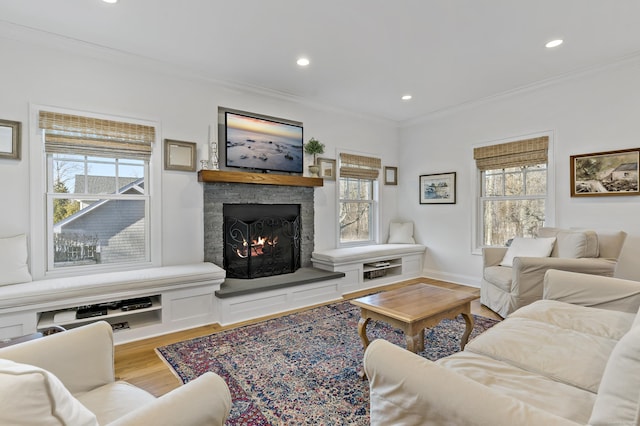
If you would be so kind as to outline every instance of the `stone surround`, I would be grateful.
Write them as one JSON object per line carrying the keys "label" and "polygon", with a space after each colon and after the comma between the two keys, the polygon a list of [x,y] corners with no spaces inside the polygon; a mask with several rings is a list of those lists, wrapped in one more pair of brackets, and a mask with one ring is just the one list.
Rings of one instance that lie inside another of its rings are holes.
{"label": "stone surround", "polygon": [[314,249],[314,187],[308,187],[273,185],[262,185],[238,183],[208,182],[204,184],[204,260],[223,267],[223,204],[300,204],[301,232],[301,249],[300,258],[302,267],[311,267],[311,255]]}

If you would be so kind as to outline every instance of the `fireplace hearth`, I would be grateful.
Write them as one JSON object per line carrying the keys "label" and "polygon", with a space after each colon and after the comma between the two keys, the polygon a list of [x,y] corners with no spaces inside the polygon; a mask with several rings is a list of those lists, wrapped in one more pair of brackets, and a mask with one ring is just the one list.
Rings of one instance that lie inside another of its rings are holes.
{"label": "fireplace hearth", "polygon": [[250,279],[292,273],[300,267],[300,205],[296,204],[223,204],[223,217],[224,231],[223,235],[224,253],[223,264],[228,278]]}

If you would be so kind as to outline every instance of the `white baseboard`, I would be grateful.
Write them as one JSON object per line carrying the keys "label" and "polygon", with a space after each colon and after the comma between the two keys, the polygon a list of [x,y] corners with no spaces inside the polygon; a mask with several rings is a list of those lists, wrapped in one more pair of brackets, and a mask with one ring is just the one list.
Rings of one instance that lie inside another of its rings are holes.
{"label": "white baseboard", "polygon": [[462,285],[478,288],[480,287],[481,277],[471,276],[466,275],[456,274],[433,270],[427,269],[422,269],[422,276],[429,278],[440,280]]}

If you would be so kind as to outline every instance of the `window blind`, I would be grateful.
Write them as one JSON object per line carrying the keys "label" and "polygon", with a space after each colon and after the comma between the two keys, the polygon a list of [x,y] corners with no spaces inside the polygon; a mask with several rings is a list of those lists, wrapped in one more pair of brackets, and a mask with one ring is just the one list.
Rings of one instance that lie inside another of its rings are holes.
{"label": "window blind", "polygon": [[155,128],[152,126],[66,114],[44,111],[39,112],[39,127],[44,130],[45,148],[46,153],[68,153],[92,156],[121,157],[148,160],[151,155],[153,143],[155,139]]}
{"label": "window blind", "polygon": [[474,157],[478,169],[482,171],[513,167],[529,166],[548,162],[548,136],[533,138],[488,146],[480,147],[474,149]]}
{"label": "window blind", "polygon": [[371,180],[377,179],[381,168],[381,159],[375,157],[371,157],[344,153],[340,153],[340,177],[345,178],[370,179]]}

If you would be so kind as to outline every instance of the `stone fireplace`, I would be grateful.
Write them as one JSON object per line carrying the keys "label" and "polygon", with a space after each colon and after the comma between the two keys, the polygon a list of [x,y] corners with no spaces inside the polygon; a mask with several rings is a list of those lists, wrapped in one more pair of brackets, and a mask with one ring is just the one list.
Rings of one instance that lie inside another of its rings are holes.
{"label": "stone fireplace", "polygon": [[[298,212],[297,224],[286,224],[288,230],[279,232],[277,245],[280,245],[282,237],[286,240],[294,227],[298,229],[297,243],[299,254],[295,255],[299,259],[294,263],[294,268],[306,268],[311,266],[311,257],[314,247],[314,188],[303,186],[267,185],[239,183],[217,182],[205,182],[204,190],[204,260],[223,267],[229,275],[228,266],[239,267],[241,262],[236,262],[232,265],[226,265],[225,257],[226,243],[232,241],[225,234],[225,206],[238,205],[253,205],[248,213],[241,213],[239,218],[241,222],[255,223],[257,219],[246,215],[255,213],[260,206],[271,209],[267,206],[293,205]],[[265,226],[269,227],[282,219],[286,222],[297,222],[291,217],[295,215],[285,212],[275,213],[271,211],[261,215],[263,220],[259,226]],[[280,266],[276,268],[271,266],[269,261],[262,264],[263,273],[269,274],[268,268],[283,270],[289,268]],[[242,243],[236,242],[234,247],[243,253]],[[249,256],[245,263],[250,262],[255,263],[257,256]],[[282,218],[275,221],[267,218]],[[265,251],[263,246],[259,250]],[[246,254],[251,253],[248,248]],[[271,251],[268,246],[266,251]],[[249,236],[252,244],[253,239]]]}
{"label": "stone fireplace", "polygon": [[224,252],[223,267],[228,278],[250,279],[285,274],[295,272],[300,266],[300,206],[296,204],[253,204],[223,204],[223,211],[224,232],[223,236]]}

